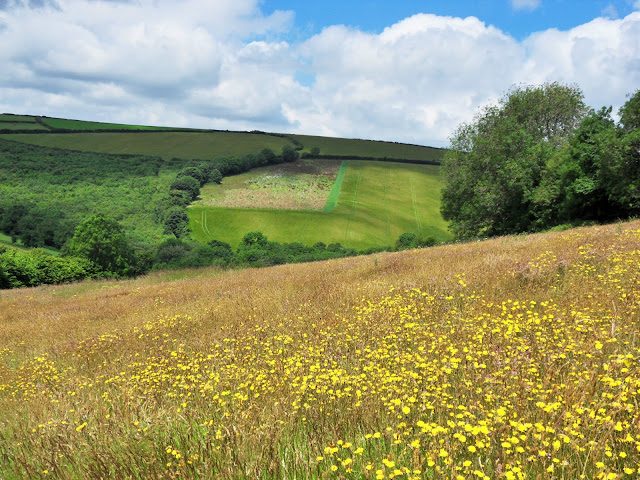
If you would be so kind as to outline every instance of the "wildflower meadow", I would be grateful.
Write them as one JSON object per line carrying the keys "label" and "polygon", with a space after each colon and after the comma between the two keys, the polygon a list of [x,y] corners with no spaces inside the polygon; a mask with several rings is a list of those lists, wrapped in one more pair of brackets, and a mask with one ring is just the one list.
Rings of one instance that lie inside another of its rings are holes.
{"label": "wildflower meadow", "polygon": [[640,221],[528,236],[503,237],[482,242],[240,272],[205,270],[157,274],[136,280],[91,282],[0,292],[0,478],[160,478],[537,479],[637,479],[640,472]]}

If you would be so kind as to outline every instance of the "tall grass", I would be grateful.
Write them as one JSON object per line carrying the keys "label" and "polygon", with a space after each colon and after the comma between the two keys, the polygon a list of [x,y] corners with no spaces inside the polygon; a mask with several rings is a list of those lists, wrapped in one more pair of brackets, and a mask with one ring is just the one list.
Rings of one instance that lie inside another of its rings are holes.
{"label": "tall grass", "polygon": [[205,270],[161,274],[124,282],[93,282],[0,293],[0,478],[256,478],[518,478],[523,479],[636,478],[640,464],[640,429],[638,409],[640,382],[640,221],[539,235],[498,238],[490,241],[318,263],[233,272]]}

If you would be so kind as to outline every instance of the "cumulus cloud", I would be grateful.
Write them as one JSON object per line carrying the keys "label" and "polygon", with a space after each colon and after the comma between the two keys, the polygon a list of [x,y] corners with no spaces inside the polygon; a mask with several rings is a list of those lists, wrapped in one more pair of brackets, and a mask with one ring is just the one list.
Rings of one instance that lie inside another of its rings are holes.
{"label": "cumulus cloud", "polygon": [[5,0],[0,14],[0,111],[144,124],[275,131],[391,140],[445,146],[447,138],[461,122],[469,121],[481,106],[494,101],[514,83],[536,84],[551,80],[578,84],[585,92],[587,102],[595,107],[612,104],[616,110],[636,87],[640,72],[640,11],[621,19],[599,18],[568,31],[550,30],[537,32],[521,42],[474,17],[458,18],[419,14],[387,27],[380,33],[369,33],[343,26],[332,26],[296,45],[282,40],[293,25],[293,12],[261,13],[259,0],[186,0],[180,3],[169,0],[56,0],[55,5],[48,0]]}
{"label": "cumulus cloud", "polygon": [[[51,99],[47,94],[66,95],[71,106],[85,99],[87,112],[94,111],[90,102],[112,103],[122,107],[125,101],[131,105],[164,101],[180,111],[182,101],[190,97],[192,91],[219,85],[225,65],[235,62],[246,38],[281,32],[290,27],[292,13],[278,12],[269,16],[262,15],[254,0],[187,0],[183,2],[142,0],[138,2],[116,1],[58,0],[55,6],[42,1],[35,8],[32,1],[8,1],[0,12],[0,63],[4,66],[0,72],[0,89],[24,89],[47,100],[42,111],[33,113],[56,113],[47,108]],[[0,99],[0,107],[10,107]]]}
{"label": "cumulus cloud", "polygon": [[528,10],[532,11],[538,8],[541,4],[541,0],[510,0],[513,9],[518,10]]}

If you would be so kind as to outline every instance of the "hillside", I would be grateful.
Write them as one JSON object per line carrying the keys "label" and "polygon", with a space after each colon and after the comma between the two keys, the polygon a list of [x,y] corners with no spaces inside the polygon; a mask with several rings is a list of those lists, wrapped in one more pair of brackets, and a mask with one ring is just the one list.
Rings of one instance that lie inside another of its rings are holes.
{"label": "hillside", "polygon": [[293,145],[308,154],[314,146],[320,148],[320,154],[345,157],[388,158],[416,161],[439,162],[444,153],[443,149],[391,142],[260,132],[237,132],[179,128],[129,125],[10,114],[0,114],[0,138],[35,145],[99,153],[151,155],[168,159],[175,157],[186,159],[211,159],[217,156],[254,154],[265,148],[279,152],[284,145]]}
{"label": "hillside", "polygon": [[[423,237],[431,237],[440,242],[448,241],[452,238],[439,212],[441,180],[437,166],[365,161],[347,161],[343,163],[345,173],[336,198],[336,205],[332,208],[319,211],[306,208],[264,208],[268,204],[259,197],[254,197],[251,207],[235,208],[212,206],[203,206],[198,202],[188,209],[193,237],[204,244],[214,238],[236,245],[247,231],[262,231],[268,238],[281,242],[297,241],[309,246],[321,241],[327,244],[339,243],[350,248],[363,249],[376,246],[393,246],[397,238],[404,232],[414,232]],[[214,192],[229,182],[225,179],[222,186],[213,186],[210,190]],[[273,191],[278,189],[262,187],[257,191]],[[329,192],[325,190],[323,198],[328,199]]]}
{"label": "hillside", "polygon": [[[174,234],[206,244],[213,240],[227,242],[235,249],[249,231],[261,231],[273,242],[329,246],[343,252],[393,246],[400,235],[406,232],[417,235],[421,241],[447,241],[452,238],[439,212],[441,183],[438,164],[444,150],[389,142],[256,132],[236,132],[139,126],[24,115],[0,114],[0,232],[29,246],[62,248],[69,241],[78,225],[91,214],[107,214],[121,224],[136,247],[140,269],[147,270],[160,261],[155,257],[160,245]],[[278,182],[261,182],[260,186],[238,184],[255,174],[256,168],[265,170],[265,177],[275,177],[267,172],[278,170],[285,150],[291,152],[286,163],[295,167]],[[202,189],[185,194],[188,184],[175,183],[176,177],[193,175],[194,169],[217,170],[223,179],[212,180],[204,173],[198,180]],[[305,170],[329,162],[343,173],[318,179],[305,176]],[[232,190],[231,185],[236,185],[235,195],[245,195],[244,203],[231,199],[220,204],[213,200]],[[203,253],[199,259],[178,259],[181,265],[211,265],[214,260]],[[307,181],[322,183],[305,190]],[[182,246],[182,251],[193,250],[193,245]],[[301,152],[303,159],[295,161]]]}
{"label": "hillside", "polygon": [[640,371],[640,221],[544,234],[506,237],[480,242],[306,264],[228,272],[211,269],[154,274],[137,280],[93,282],[1,292],[0,301],[0,423],[1,478],[173,477],[354,478],[634,478],[640,463],[640,426],[637,421]]}

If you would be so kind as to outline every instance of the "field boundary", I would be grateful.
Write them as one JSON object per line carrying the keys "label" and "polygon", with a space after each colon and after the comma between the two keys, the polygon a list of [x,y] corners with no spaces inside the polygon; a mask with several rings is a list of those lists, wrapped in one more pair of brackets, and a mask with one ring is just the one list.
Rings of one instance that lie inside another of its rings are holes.
{"label": "field boundary", "polygon": [[307,159],[324,159],[343,160],[366,161],[379,161],[384,162],[405,163],[421,165],[431,165],[440,166],[442,162],[430,160],[419,160],[402,158],[392,157],[355,156],[351,155],[322,155],[324,154],[314,155],[303,153],[300,158]]}
{"label": "field boundary", "polygon": [[342,187],[342,183],[345,175],[348,163],[346,160],[343,160],[337,175],[336,179],[333,184],[326,202],[323,208],[322,212],[330,212],[334,210],[337,205],[338,198]]}

